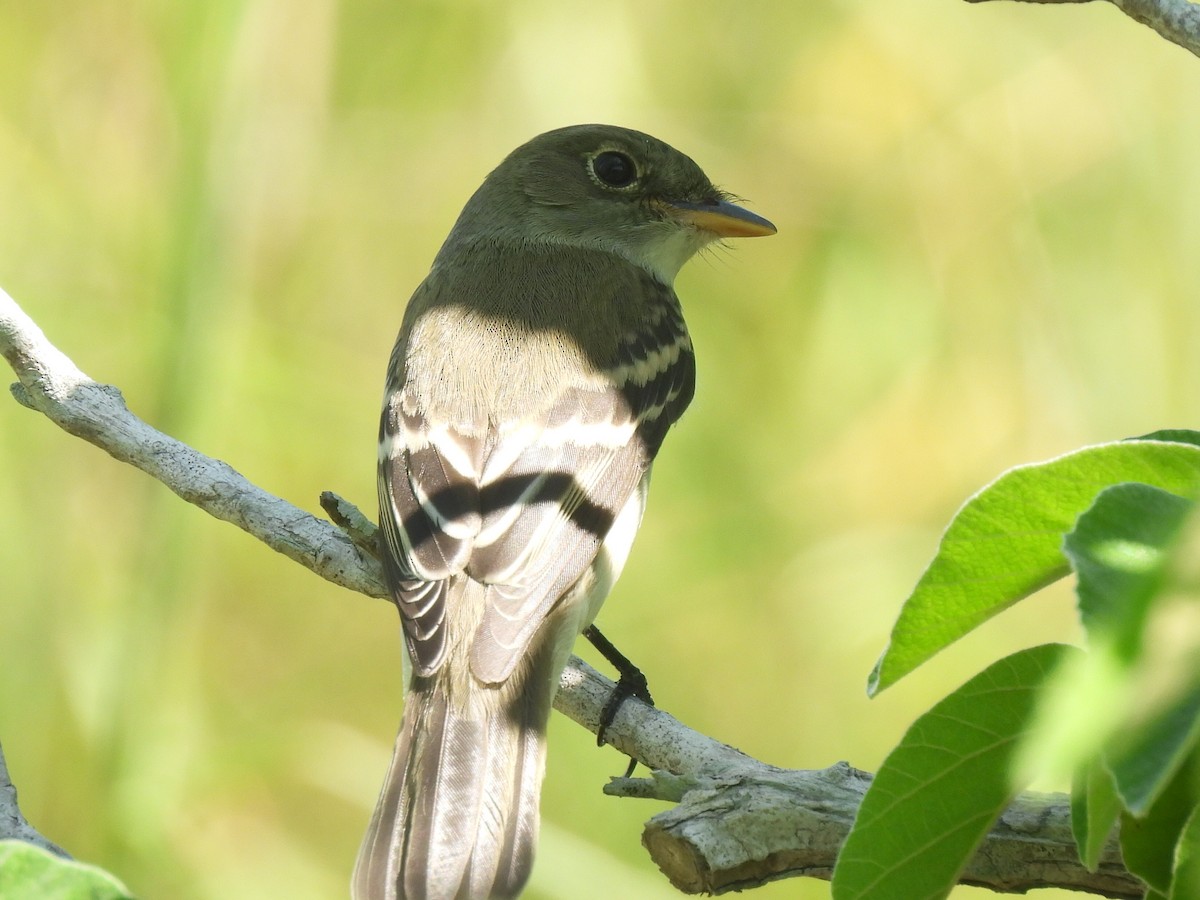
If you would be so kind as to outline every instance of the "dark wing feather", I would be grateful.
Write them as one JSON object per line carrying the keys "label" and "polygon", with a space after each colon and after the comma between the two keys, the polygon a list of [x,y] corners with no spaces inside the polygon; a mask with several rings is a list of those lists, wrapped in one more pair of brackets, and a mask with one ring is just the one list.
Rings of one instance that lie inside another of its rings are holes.
{"label": "dark wing feather", "polygon": [[645,444],[651,459],[656,455],[670,426],[676,422],[693,399],[695,388],[695,363],[691,345],[678,303],[674,301],[659,308],[656,316],[649,320],[644,331],[622,342],[620,349],[621,367],[620,389],[629,408],[636,411],[639,422],[639,435]]}
{"label": "dark wing feather", "polygon": [[517,454],[512,464],[481,488],[482,526],[466,573],[491,586],[488,606],[472,646],[472,670],[485,682],[499,682],[509,675],[544,616],[590,566],[618,513],[634,493],[650,462],[622,394],[609,386],[601,392],[573,388],[564,393],[546,418],[563,424],[545,427]]}
{"label": "dark wing feather", "polygon": [[378,486],[385,575],[393,598],[399,607],[415,671],[423,675],[431,674],[440,664],[446,651],[445,605],[448,580],[463,569],[468,559],[479,524],[477,474],[482,456],[482,442],[447,427],[435,432],[421,414],[407,405],[403,390],[389,395],[381,418]]}
{"label": "dark wing feather", "polygon": [[691,345],[673,294],[649,312],[640,326],[624,337],[599,383],[564,385],[555,401],[524,420],[489,436],[487,441],[427,422],[419,410],[407,408],[403,388],[389,396],[382,420],[379,488],[386,575],[403,619],[415,670],[425,676],[436,670],[446,654],[445,607],[449,579],[463,575],[488,586],[486,610],[471,647],[473,673],[484,682],[501,682],[512,670],[547,613],[591,565],[617,514],[636,492],[670,425],[680,416],[693,395],[695,371]]}

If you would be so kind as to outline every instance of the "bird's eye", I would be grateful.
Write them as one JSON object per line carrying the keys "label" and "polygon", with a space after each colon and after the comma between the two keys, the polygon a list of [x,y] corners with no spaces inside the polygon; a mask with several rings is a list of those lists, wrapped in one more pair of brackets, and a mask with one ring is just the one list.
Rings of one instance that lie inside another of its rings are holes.
{"label": "bird's eye", "polygon": [[597,155],[591,162],[592,171],[603,184],[615,188],[625,188],[632,184],[637,178],[637,169],[632,159],[624,153],[613,151],[605,151]]}

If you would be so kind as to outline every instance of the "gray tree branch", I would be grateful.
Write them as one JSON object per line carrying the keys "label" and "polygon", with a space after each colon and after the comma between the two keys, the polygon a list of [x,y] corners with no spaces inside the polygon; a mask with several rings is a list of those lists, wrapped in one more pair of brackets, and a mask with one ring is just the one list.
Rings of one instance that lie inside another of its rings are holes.
{"label": "gray tree branch", "polygon": [[[871,776],[842,764],[818,771],[790,771],[768,766],[687,727],[663,712],[632,700],[625,703],[606,734],[610,743],[654,772],[650,779],[616,779],[605,791],[613,795],[670,799],[679,805],[649,820],[642,839],[655,862],[679,889],[691,893],[717,893],[749,887],[792,875],[828,878]],[[340,527],[321,520],[254,486],[227,464],[204,455],[154,429],[131,413],[118,389],[92,381],[61,353],[7,294],[0,290],[0,351],[19,379],[12,392],[19,402],[46,415],[59,426],[156,478],[185,500],[238,527],[335,584],[378,598],[385,595],[380,565],[373,554],[374,525],[348,502],[327,493],[320,502]],[[1111,841],[1099,871],[1091,874],[1078,863],[1069,826],[1069,806],[1066,796],[1021,794],[995,826],[962,877],[964,881],[1010,892],[1052,885],[1120,898],[1141,897],[1142,885],[1122,867],[1115,843]],[[554,706],[594,733],[613,684],[574,657],[564,673]],[[23,824],[0,756],[0,830],[8,819]],[[19,832],[28,839],[39,839],[31,829]]]}
{"label": "gray tree branch", "polygon": [[66,852],[43,836],[26,821],[19,808],[16,789],[10,777],[2,747],[0,747],[0,840],[21,840],[38,846],[58,855],[66,857]]}
{"label": "gray tree branch", "polygon": [[[1162,37],[1184,48],[1195,55],[1200,56],[1200,6],[1188,0],[1106,0],[1132,18],[1153,29]],[[1021,2],[1048,4],[1081,3],[1093,2],[1093,0],[1017,0]],[[966,0],[971,3],[990,2],[990,0]]]}

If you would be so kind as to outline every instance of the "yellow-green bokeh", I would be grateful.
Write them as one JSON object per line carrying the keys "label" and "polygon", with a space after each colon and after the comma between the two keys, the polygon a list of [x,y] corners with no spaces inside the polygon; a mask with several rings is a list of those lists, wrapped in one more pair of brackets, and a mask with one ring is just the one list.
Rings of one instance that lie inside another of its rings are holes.
{"label": "yellow-green bokeh", "polygon": [[[865,0],[735,3],[726,0],[459,2],[50,0],[0,3],[0,282],[90,376],[119,385],[136,413],[310,511],[327,488],[370,508],[382,373],[403,305],[478,180],[511,148],[541,130],[602,120],[647,130],[682,149],[781,231],[691,263],[678,281],[700,360],[699,397],[660,455],[647,519],[627,572],[599,621],[647,672],[659,703],[694,727],[780,766],[821,767],[840,759],[873,769],[918,713],[996,656],[1037,641],[1076,638],[1066,589],[1020,606],[872,702],[863,687],[896,612],[958,503],[1005,468],[1098,441],[1196,423],[1200,412],[1200,62],[1108,7]],[[342,897],[399,719],[400,646],[394,609],[330,586],[14,403],[0,406],[0,738],[32,823],[81,858],[110,868],[144,898]],[[640,824],[656,807],[599,793],[623,761],[556,716],[544,804],[545,834],[531,898],[674,897],[639,847]],[[828,897],[825,882],[792,880],[761,891],[761,897]]]}

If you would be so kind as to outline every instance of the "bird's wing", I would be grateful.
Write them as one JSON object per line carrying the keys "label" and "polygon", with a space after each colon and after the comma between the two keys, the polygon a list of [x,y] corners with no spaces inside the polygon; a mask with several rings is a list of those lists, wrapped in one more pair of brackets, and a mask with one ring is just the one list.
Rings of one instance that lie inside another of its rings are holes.
{"label": "bird's wing", "polygon": [[590,567],[616,517],[637,489],[667,430],[693,397],[695,370],[690,341],[675,306],[622,340],[615,361],[597,384],[563,386],[554,401],[535,414],[493,433],[486,442],[446,427],[431,427],[419,410],[405,408],[402,391],[389,398],[381,430],[380,497],[389,582],[402,615],[415,669],[421,675],[437,670],[446,652],[446,605],[451,578],[463,574],[488,586],[488,604],[471,646],[471,666],[476,677],[491,684],[506,679],[547,613]]}
{"label": "bird's wing", "polygon": [[389,590],[400,612],[415,672],[428,676],[440,666],[446,651],[446,602],[450,579],[464,570],[480,524],[478,478],[482,468],[483,442],[449,426],[432,427],[422,411],[410,405],[403,389],[387,396],[380,424],[378,480],[382,561]]}

